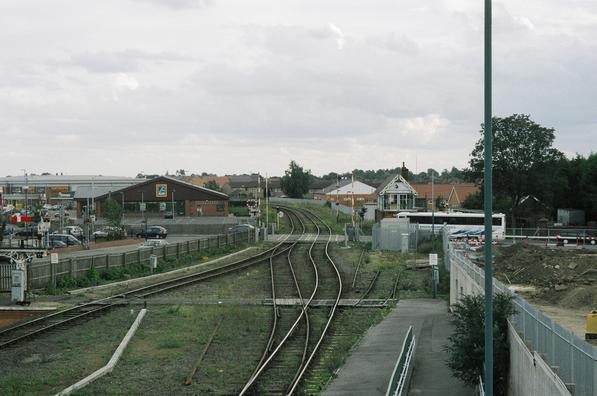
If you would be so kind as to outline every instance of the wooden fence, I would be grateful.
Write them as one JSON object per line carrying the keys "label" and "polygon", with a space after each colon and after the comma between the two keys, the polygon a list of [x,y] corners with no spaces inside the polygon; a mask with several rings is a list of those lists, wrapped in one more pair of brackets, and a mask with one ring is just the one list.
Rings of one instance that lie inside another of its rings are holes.
{"label": "wooden fence", "polygon": [[61,258],[58,263],[52,264],[49,260],[32,263],[27,265],[27,290],[46,288],[49,285],[56,285],[57,280],[65,277],[82,278],[92,267],[101,273],[115,267],[123,267],[149,263],[150,255],[156,255],[158,259],[177,258],[188,253],[199,252],[211,248],[221,248],[227,246],[237,246],[242,243],[251,243],[255,241],[255,234],[251,232],[241,232],[213,236],[208,238],[190,240],[157,247],[146,247],[126,252],[113,254],[88,255],[79,257]]}

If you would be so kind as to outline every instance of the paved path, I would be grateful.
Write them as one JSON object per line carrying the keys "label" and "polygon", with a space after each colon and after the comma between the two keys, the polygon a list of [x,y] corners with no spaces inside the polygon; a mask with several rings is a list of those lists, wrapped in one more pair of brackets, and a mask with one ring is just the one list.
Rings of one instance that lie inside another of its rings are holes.
{"label": "paved path", "polygon": [[419,322],[416,326],[417,347],[415,355],[413,372],[408,395],[441,396],[471,396],[475,394],[473,389],[468,387],[459,380],[452,376],[451,370],[447,366],[445,362],[447,356],[444,347],[447,343],[447,338],[451,335],[453,328],[449,320],[449,316],[447,312],[447,302],[438,300],[425,300],[425,306],[413,305],[409,308],[423,311],[424,315],[418,317]]}
{"label": "paved path", "polygon": [[465,396],[472,395],[472,391],[464,386],[456,379],[452,377],[451,373],[444,363],[445,357],[443,347],[451,330],[448,321],[447,306],[444,300],[415,299],[414,300],[401,300],[398,304],[383,321],[368,331],[338,373],[337,377],[322,394],[327,396],[346,395],[365,395],[369,396],[384,395],[396,361],[401,349],[403,340],[409,326],[413,324],[417,343],[410,395],[454,395]]}

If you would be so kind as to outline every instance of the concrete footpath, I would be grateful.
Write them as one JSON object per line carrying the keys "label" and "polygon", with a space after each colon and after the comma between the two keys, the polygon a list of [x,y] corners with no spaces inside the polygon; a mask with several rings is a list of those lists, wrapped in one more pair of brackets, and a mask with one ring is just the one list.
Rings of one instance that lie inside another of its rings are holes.
{"label": "concrete footpath", "polygon": [[403,341],[409,326],[413,324],[417,344],[414,362],[414,367],[409,395],[454,395],[463,396],[474,395],[473,391],[451,375],[451,371],[445,364],[446,353],[442,350],[452,329],[448,319],[447,304],[444,300],[414,299],[412,300],[401,300],[382,322],[368,330],[361,342],[357,345],[336,377],[322,394],[327,396],[346,395],[385,395],[392,372],[402,346]]}

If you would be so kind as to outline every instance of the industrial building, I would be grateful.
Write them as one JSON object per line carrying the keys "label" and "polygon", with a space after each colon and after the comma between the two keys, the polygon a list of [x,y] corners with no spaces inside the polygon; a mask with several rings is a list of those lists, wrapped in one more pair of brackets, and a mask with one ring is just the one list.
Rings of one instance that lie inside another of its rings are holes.
{"label": "industrial building", "polygon": [[[121,189],[117,189],[93,198],[92,209],[94,206],[96,216],[102,217],[102,206],[109,197],[123,206],[125,217],[146,216],[150,217],[179,216],[191,217],[204,216],[229,216],[229,198],[226,194],[195,185],[167,176],[161,176]],[[90,201],[87,197],[76,198],[78,212],[82,213]]]}
{"label": "industrial building", "polygon": [[71,205],[78,189],[85,189],[101,191],[106,189],[117,190],[140,183],[143,179],[129,177],[94,175],[66,175],[45,173],[41,175],[30,174],[29,175],[0,177],[0,205],[13,205],[18,208],[24,207],[26,200],[30,205],[41,204]]}

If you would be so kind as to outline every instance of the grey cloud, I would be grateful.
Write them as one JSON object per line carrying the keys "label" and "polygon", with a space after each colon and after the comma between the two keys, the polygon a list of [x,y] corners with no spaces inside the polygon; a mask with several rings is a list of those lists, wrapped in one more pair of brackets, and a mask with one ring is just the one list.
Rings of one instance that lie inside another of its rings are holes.
{"label": "grey cloud", "polygon": [[400,35],[394,32],[380,37],[374,37],[367,40],[371,45],[375,45],[388,50],[408,55],[416,55],[419,51],[419,47],[418,43],[411,38],[405,35]]}
{"label": "grey cloud", "polygon": [[[419,2],[380,2],[376,8],[343,3],[297,2],[293,8],[259,0],[254,2],[223,2],[205,12],[165,12],[163,7],[141,7],[138,2],[123,3],[127,13],[122,13],[116,1],[77,10],[77,18],[50,21],[40,12],[38,19],[6,18],[16,25],[0,26],[0,41],[5,49],[0,67],[0,134],[10,136],[11,145],[31,147],[21,158],[9,150],[0,159],[0,168],[8,170],[46,164],[49,151],[66,171],[134,174],[140,170],[161,172],[174,166],[219,172],[256,170],[278,172],[286,166],[290,155],[318,173],[346,167],[391,167],[398,158],[413,162],[418,155],[419,167],[464,166],[482,121],[483,75],[482,5],[465,2],[433,2],[422,11]],[[524,112],[541,124],[555,127],[557,147],[569,153],[587,152],[596,130],[593,105],[597,100],[597,76],[593,70],[597,60],[595,9],[575,9],[550,0],[505,1],[495,10],[494,71],[494,112],[498,116]],[[126,89],[114,96],[114,78],[119,75],[138,82],[134,89]],[[99,19],[106,33],[99,39],[80,28]],[[338,36],[329,29],[330,22],[342,30],[346,44],[339,50]],[[29,50],[8,45],[26,33]],[[199,3],[159,3],[172,8]],[[153,169],[157,163],[172,163]]]}
{"label": "grey cloud", "polygon": [[154,4],[167,7],[173,9],[203,8],[211,6],[215,2],[212,0],[133,0],[140,3]]}
{"label": "grey cloud", "polygon": [[71,56],[70,64],[82,67],[91,73],[107,73],[130,72],[138,71],[142,61],[152,61],[156,62],[167,61],[192,61],[193,58],[168,51],[156,53],[147,52],[134,49],[126,49],[128,50],[117,52],[97,52],[93,53],[89,52],[75,54]]}

